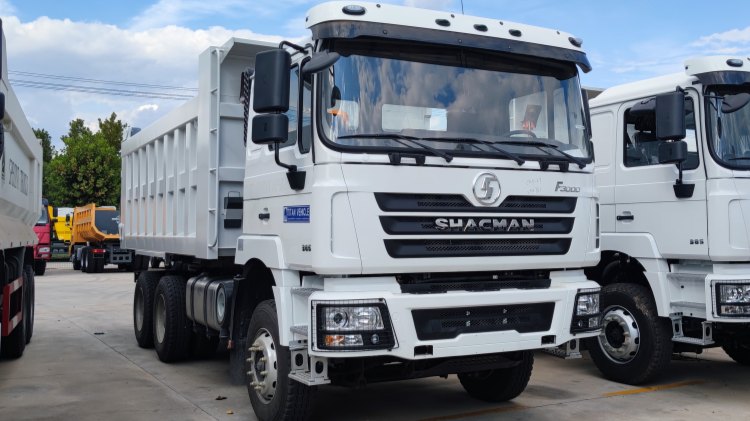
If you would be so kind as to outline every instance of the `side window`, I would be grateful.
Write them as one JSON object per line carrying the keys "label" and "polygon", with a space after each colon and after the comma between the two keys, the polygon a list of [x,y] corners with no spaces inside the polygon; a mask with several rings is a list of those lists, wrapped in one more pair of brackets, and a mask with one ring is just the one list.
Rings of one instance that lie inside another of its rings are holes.
{"label": "side window", "polygon": [[[289,106],[289,108],[286,114],[288,118],[288,131],[287,140],[284,142],[279,144],[279,148],[285,148],[294,145],[297,139],[297,119],[298,97],[298,66],[295,65],[290,72]],[[273,150],[274,145],[269,145],[269,150]]]}
{"label": "side window", "polygon": [[[659,147],[664,141],[657,140],[655,134],[655,124],[653,119],[643,119],[637,120],[630,115],[630,109],[626,109],[625,114],[625,124],[623,136],[624,142],[624,163],[626,167],[637,167],[655,165],[659,165],[658,156]],[[684,140],[688,147],[688,157],[683,166],[684,171],[697,168],[699,164],[694,106],[692,98],[686,98],[685,109],[686,136]]]}
{"label": "side window", "polygon": [[312,77],[310,76],[303,81],[302,94],[302,111],[301,115],[302,119],[302,131],[300,139],[299,148],[301,153],[306,153],[310,151],[312,140]]}

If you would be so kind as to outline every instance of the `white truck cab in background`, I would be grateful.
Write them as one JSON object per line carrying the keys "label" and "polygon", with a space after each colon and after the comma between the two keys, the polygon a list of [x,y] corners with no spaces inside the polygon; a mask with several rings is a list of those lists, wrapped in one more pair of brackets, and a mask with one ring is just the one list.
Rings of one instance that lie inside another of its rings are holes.
{"label": "white truck cab in background", "polygon": [[578,340],[599,334],[598,285],[587,279],[582,269],[599,262],[596,197],[586,106],[579,83],[578,67],[590,70],[580,40],[561,32],[514,23],[387,4],[335,2],[314,6],[305,19],[313,37],[299,45],[233,39],[200,55],[199,96],[123,142],[122,245],[143,255],[164,259],[166,269],[138,273],[134,297],[134,330],[140,346],[154,346],[162,361],[174,361],[221,343],[229,348],[232,376],[246,383],[255,414],[262,420],[305,418],[319,385],[361,386],[367,383],[456,374],[471,396],[489,401],[511,400],[525,389],[531,373],[534,348],[560,349],[565,356],[578,353]]}
{"label": "white truck cab in background", "polygon": [[683,72],[606,89],[590,103],[596,158],[596,181],[600,196],[601,245],[602,261],[590,274],[602,287],[603,330],[599,338],[588,343],[593,360],[608,378],[634,385],[654,379],[670,360],[673,352],[701,352],[703,348],[721,346],[737,363],[750,364],[750,58],[721,56],[686,60]]}

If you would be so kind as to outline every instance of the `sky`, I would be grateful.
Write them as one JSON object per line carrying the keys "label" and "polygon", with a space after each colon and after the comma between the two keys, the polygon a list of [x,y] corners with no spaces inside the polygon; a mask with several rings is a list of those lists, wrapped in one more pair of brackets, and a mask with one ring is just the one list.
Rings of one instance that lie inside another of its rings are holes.
{"label": "sky", "polygon": [[[209,46],[222,44],[232,36],[278,42],[283,39],[300,39],[310,35],[304,26],[305,11],[320,1],[300,0],[276,0],[268,3],[255,0],[139,0],[117,1],[85,0],[0,0],[0,15],[3,21],[11,83],[32,126],[49,130],[58,148],[71,120],[81,118],[95,130],[98,118],[106,118],[113,112],[132,127],[145,127],[185,101],[184,97],[195,94],[189,88],[196,88],[198,55]],[[463,0],[464,14],[522,23],[562,30],[581,38],[594,70],[581,76],[583,86],[604,88],[649,77],[682,71],[682,61],[689,57],[722,54],[750,58],[750,2],[746,0],[727,0],[720,2],[633,0],[625,2],[573,0]],[[120,82],[119,86],[94,84],[122,91],[153,91],[180,96],[173,99],[97,94],[60,90],[60,85],[92,85],[69,77]],[[385,0],[380,3],[391,3],[461,13],[462,3],[456,0]],[[127,84],[157,85],[162,88],[146,88]]]}

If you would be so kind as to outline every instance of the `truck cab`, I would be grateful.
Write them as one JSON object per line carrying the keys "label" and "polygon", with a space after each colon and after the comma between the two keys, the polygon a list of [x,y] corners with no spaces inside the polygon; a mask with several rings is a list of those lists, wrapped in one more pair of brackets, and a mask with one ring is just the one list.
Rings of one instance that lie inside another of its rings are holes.
{"label": "truck cab", "polygon": [[641,383],[654,379],[668,362],[673,352],[700,352],[704,348],[720,346],[735,360],[746,365],[750,361],[750,194],[750,59],[717,55],[686,60],[683,72],[606,89],[591,102],[592,124],[597,159],[596,180],[601,202],[602,262],[589,274],[603,285],[603,333],[591,346],[593,359],[608,377],[628,383]]}
{"label": "truck cab", "polygon": [[52,230],[52,220],[48,211],[48,204],[46,198],[42,202],[41,213],[39,218],[34,227],[34,231],[37,236],[38,240],[37,244],[34,247],[34,272],[36,276],[41,276],[45,274],[47,261],[51,260],[51,244],[53,231]]}

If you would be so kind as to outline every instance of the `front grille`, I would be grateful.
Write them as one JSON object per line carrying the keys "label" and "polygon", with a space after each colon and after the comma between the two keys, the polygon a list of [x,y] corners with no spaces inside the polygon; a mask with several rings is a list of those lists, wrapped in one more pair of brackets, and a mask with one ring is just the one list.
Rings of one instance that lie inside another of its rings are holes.
{"label": "front grille", "polygon": [[418,339],[425,340],[451,339],[466,333],[477,333],[515,330],[520,333],[541,332],[549,330],[552,320],[555,303],[536,303],[534,304],[510,305],[453,308],[447,309],[428,309],[412,310],[412,315]]}
{"label": "front grille", "polygon": [[454,234],[566,234],[571,232],[575,218],[552,218],[548,217],[536,218],[498,218],[476,217],[443,218],[437,217],[387,216],[380,216],[381,225],[386,233],[392,235],[414,235],[431,234],[435,235]]}
{"label": "front grille", "polygon": [[396,278],[403,293],[421,294],[434,293],[443,293],[451,291],[468,291],[472,292],[489,291],[495,291],[505,289],[545,289],[550,287],[551,283],[549,276],[549,271],[541,270],[527,270],[521,271],[475,272],[447,273],[407,274],[396,275]]}
{"label": "front grille", "polygon": [[475,207],[463,195],[392,193],[376,193],[375,198],[381,210],[389,212],[449,212],[453,213],[464,212],[499,213],[571,213],[576,209],[577,197],[559,196],[508,196],[499,206],[489,207]]}
{"label": "front grille", "polygon": [[446,257],[499,256],[539,255],[562,255],[568,252],[571,242],[571,238],[541,239],[469,239],[455,240],[445,239],[435,240],[413,239],[396,240],[388,239],[384,240],[385,246],[389,255],[394,258]]}

